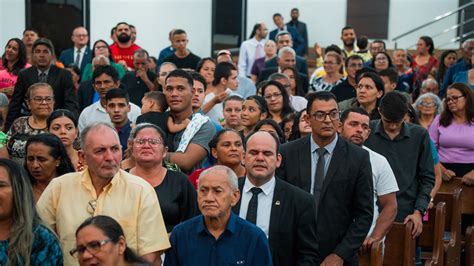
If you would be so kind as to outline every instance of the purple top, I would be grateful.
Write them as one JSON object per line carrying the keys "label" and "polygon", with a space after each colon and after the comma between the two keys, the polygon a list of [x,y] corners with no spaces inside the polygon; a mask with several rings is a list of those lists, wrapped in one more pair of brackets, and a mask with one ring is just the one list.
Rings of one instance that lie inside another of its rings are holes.
{"label": "purple top", "polygon": [[474,163],[474,122],[470,125],[466,123],[462,124],[458,124],[453,122],[447,127],[440,126],[440,116],[437,115],[429,128],[429,132],[430,136],[438,150],[440,162],[447,163]]}
{"label": "purple top", "polygon": [[251,70],[251,74],[253,74],[257,76],[258,77],[262,70],[263,70],[265,61],[265,57],[263,57],[255,60]]}

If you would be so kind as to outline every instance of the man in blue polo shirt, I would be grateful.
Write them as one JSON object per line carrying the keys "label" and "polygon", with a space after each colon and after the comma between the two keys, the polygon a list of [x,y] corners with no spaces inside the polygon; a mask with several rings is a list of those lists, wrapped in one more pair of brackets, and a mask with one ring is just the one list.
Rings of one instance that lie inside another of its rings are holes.
{"label": "man in blue polo shirt", "polygon": [[261,229],[232,213],[231,208],[239,201],[240,195],[237,176],[231,169],[225,166],[216,166],[206,170],[200,175],[198,183],[198,198],[199,208],[202,214],[178,225],[172,231],[170,240],[173,247],[166,252],[164,266],[181,265],[260,265],[272,265],[272,261],[268,242],[265,234]]}

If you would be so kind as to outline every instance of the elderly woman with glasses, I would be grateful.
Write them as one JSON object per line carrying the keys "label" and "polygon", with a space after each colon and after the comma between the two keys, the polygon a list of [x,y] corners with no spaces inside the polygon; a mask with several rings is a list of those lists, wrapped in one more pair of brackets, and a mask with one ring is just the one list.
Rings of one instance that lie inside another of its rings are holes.
{"label": "elderly woman with glasses", "polygon": [[79,265],[115,265],[119,266],[132,265],[149,265],[146,261],[134,253],[127,245],[123,230],[118,222],[109,216],[98,215],[87,219],[80,225],[76,231],[76,247],[70,251],[70,255],[78,259]]}
{"label": "elderly woman with glasses", "polygon": [[37,214],[33,194],[30,183],[26,174],[19,165],[10,160],[4,159],[0,159],[0,265],[63,265],[63,256],[59,242],[54,233],[44,226]]}
{"label": "elderly woman with glasses", "polygon": [[42,133],[47,133],[47,119],[53,111],[54,105],[54,95],[52,87],[46,83],[35,83],[29,87],[25,95],[28,108],[30,109],[31,115],[17,118],[13,123],[7,134],[7,148],[11,158],[21,165],[23,165],[25,156],[25,145],[29,137]]}
{"label": "elderly woman with glasses", "polygon": [[442,175],[444,180],[449,180],[453,177],[462,177],[465,184],[474,185],[474,95],[473,91],[464,83],[454,83],[448,87],[444,105],[444,109],[442,113],[434,119],[429,129],[430,136],[437,148],[442,166]]}
{"label": "elderly woman with glasses", "polygon": [[415,101],[414,106],[417,112],[419,123],[422,126],[427,130],[431,124],[433,120],[437,115],[441,113],[442,109],[442,103],[439,97],[432,93],[426,93],[422,95]]}
{"label": "elderly woman with glasses", "polygon": [[158,197],[166,228],[169,234],[174,226],[193,217],[197,214],[197,197],[195,189],[188,180],[187,176],[179,172],[170,170],[164,167],[163,160],[166,156],[167,150],[165,143],[166,136],[163,130],[155,125],[147,123],[142,123],[137,125],[130,135],[133,139],[131,150],[133,158],[136,166],[130,169],[131,174],[141,177],[153,186]]}

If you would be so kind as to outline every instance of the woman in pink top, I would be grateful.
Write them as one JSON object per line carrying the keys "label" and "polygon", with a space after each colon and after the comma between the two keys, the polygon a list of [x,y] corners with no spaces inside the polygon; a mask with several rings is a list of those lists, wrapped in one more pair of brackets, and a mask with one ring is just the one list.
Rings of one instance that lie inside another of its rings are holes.
{"label": "woman in pink top", "polygon": [[430,136],[437,148],[442,166],[442,176],[444,180],[449,180],[453,177],[462,177],[464,183],[470,185],[474,184],[474,93],[466,84],[460,83],[454,83],[448,87],[443,112],[434,119],[429,129]]}
{"label": "woman in pink top", "polygon": [[0,70],[0,92],[4,93],[8,96],[9,101],[13,93],[14,87],[16,83],[19,71],[32,65],[27,64],[27,55],[26,48],[24,44],[19,38],[13,38],[8,41],[6,45],[4,54],[2,56],[2,64],[4,68]]}

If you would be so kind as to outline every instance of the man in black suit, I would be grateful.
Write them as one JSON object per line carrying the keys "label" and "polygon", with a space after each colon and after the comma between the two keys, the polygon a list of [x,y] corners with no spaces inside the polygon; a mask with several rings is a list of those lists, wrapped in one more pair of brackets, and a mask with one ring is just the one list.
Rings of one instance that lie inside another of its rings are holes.
{"label": "man in black suit", "polygon": [[15,119],[23,115],[27,115],[29,112],[25,104],[25,95],[27,90],[32,84],[40,82],[48,83],[53,88],[55,101],[54,109],[67,109],[78,115],[78,105],[71,75],[67,70],[61,69],[52,64],[53,46],[49,40],[45,39],[38,39],[32,46],[34,65],[20,72],[15,86],[13,95],[8,107],[8,112],[6,120],[5,129],[9,128]]}
{"label": "man in black suit", "polygon": [[[285,31],[281,31],[276,35],[275,39],[277,46],[278,51],[284,47],[290,47],[290,49],[293,45],[293,41],[291,36],[290,33],[289,33]],[[296,55],[296,67],[300,73],[308,74],[308,68],[307,63],[305,58],[300,56]],[[264,70],[266,68],[277,67],[278,65],[276,57],[273,58],[265,62],[264,66]]]}
{"label": "man in black suit", "polygon": [[[295,67],[296,57],[295,51],[290,47],[284,47],[278,51],[277,59],[277,67],[265,68],[259,75],[257,83],[268,79],[269,76],[274,73],[278,73],[286,67]],[[308,91],[309,84],[307,74],[299,72],[299,81],[302,86],[302,88],[305,95]]]}
{"label": "man in black suit", "polygon": [[276,29],[271,31],[269,35],[269,39],[274,40],[276,40],[276,38],[280,32],[287,32],[292,35],[291,36],[293,41],[292,48],[295,49],[296,53],[301,56],[303,56],[306,48],[306,44],[304,39],[303,38],[298,32],[298,30],[294,27],[285,25],[284,20],[281,14],[277,13],[273,15],[273,20],[277,28]]}
{"label": "man in black suit", "polygon": [[315,204],[310,194],[275,177],[275,171],[281,161],[281,156],[278,152],[279,148],[279,141],[277,137],[267,132],[256,132],[247,138],[244,161],[247,173],[246,177],[239,182],[239,188],[241,192],[241,198],[233,209],[241,217],[255,224],[265,232],[269,240],[273,263],[277,266],[306,265],[319,265],[319,257],[317,245]]}
{"label": "man in black suit", "polygon": [[283,160],[276,175],[302,189],[313,194],[317,212],[317,235],[322,265],[358,265],[357,251],[363,242],[370,228],[373,215],[373,185],[371,167],[368,152],[348,142],[336,134],[339,124],[339,112],[335,96],[331,92],[321,91],[309,95],[306,119],[312,128],[312,134],[304,138],[283,145],[281,151]]}
{"label": "man in black suit", "polygon": [[306,23],[299,21],[299,12],[298,8],[293,8],[291,11],[291,21],[290,21],[285,25],[296,28],[299,34],[303,38],[305,45],[304,54],[308,53],[307,52],[308,44],[308,38],[307,27]]}
{"label": "man in black suit", "polygon": [[59,60],[66,66],[73,64],[77,67],[82,71],[87,64],[91,63],[92,59],[92,53],[88,46],[87,46],[89,39],[88,31],[84,27],[80,26],[74,29],[72,34],[71,39],[75,47],[64,50],[60,55]]}

